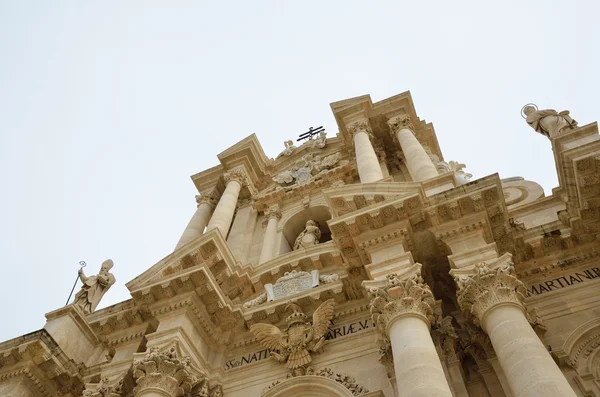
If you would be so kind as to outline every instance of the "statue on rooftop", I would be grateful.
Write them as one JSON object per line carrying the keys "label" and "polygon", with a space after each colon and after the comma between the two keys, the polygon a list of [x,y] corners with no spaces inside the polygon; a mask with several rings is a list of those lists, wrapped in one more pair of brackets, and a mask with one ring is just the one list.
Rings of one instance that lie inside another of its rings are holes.
{"label": "statue on rooftop", "polygon": [[319,240],[321,236],[321,232],[319,226],[317,222],[313,220],[308,220],[306,223],[305,228],[299,235],[296,239],[294,245],[293,250],[296,250],[302,247],[304,248],[308,248],[319,243]]}
{"label": "statue on rooftop", "polygon": [[522,113],[528,124],[536,131],[549,138],[553,138],[561,134],[570,129],[575,129],[578,125],[576,120],[572,119],[568,110],[558,112],[552,109],[538,110],[536,106],[532,104],[527,104],[522,109]]}
{"label": "statue on rooftop", "polygon": [[73,305],[80,307],[84,312],[86,314],[92,313],[96,308],[103,296],[114,283],[116,280],[113,274],[108,271],[113,267],[113,261],[109,259],[102,263],[101,268],[98,274],[94,276],[86,277],[82,268],[79,271],[79,277],[83,284],[79,292],[75,296]]}
{"label": "statue on rooftop", "polygon": [[286,140],[288,141],[284,141],[285,149],[276,157],[278,158],[282,156],[289,156],[296,150],[296,146],[294,144],[292,140]]}

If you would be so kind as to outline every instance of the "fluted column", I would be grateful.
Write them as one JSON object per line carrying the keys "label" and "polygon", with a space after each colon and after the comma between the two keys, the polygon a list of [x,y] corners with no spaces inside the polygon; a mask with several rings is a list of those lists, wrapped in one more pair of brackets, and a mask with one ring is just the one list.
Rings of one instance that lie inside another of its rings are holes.
{"label": "fluted column", "polygon": [[430,289],[420,277],[420,264],[418,270],[406,278],[400,279],[396,274],[388,275],[388,286],[384,288],[376,288],[369,291],[372,298],[370,306],[373,320],[377,328],[389,341],[391,347],[398,391],[402,396],[421,397],[451,397],[452,393],[446,379],[444,371],[430,333],[431,323],[433,319],[433,309],[434,299]]}
{"label": "fluted column", "polygon": [[208,193],[196,196],[197,209],[183,233],[175,249],[178,249],[202,235],[209,221],[212,211],[216,204],[216,200],[212,192],[208,192]]}
{"label": "fluted column", "polygon": [[247,179],[245,173],[242,169],[237,168],[223,175],[226,182],[226,189],[219,200],[214,212],[207,227],[207,231],[216,228],[221,232],[223,238],[227,238],[227,234],[231,225],[242,186],[247,183]]}
{"label": "fluted column", "polygon": [[435,166],[427,153],[415,136],[413,132],[414,128],[408,115],[391,118],[388,122],[393,138],[397,139],[405,156],[407,167],[414,181],[424,181],[428,179],[436,177],[439,175]]}
{"label": "fluted column", "polygon": [[370,139],[372,133],[367,118],[353,123],[347,127],[348,131],[353,135],[355,149],[355,153],[358,171],[361,183],[368,183],[377,181],[383,179],[383,174],[376,154]]}
{"label": "fluted column", "polygon": [[189,356],[179,359],[173,349],[163,352],[154,347],[142,358],[134,361],[133,366],[133,375],[136,385],[133,391],[135,397],[180,397],[186,395],[191,389],[197,380],[191,370]]}
{"label": "fluted column", "polygon": [[281,217],[281,214],[278,208],[269,208],[265,213],[265,224],[266,228],[260,255],[259,264],[264,263],[274,258],[275,254],[277,230],[277,226],[278,222]]}
{"label": "fluted column", "polygon": [[550,355],[529,323],[524,307],[525,285],[513,275],[512,263],[503,263],[493,269],[484,263],[475,265],[474,272],[470,275],[454,275],[459,289],[458,302],[462,310],[473,317],[474,321],[488,334],[504,373],[515,397],[575,397],[576,395],[561,371]]}

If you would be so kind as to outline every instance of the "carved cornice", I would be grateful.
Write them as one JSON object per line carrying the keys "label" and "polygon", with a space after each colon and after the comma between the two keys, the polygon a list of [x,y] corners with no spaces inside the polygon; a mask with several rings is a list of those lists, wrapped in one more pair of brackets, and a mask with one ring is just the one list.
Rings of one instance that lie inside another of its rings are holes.
{"label": "carved cornice", "polygon": [[391,325],[398,319],[407,315],[416,316],[424,320],[430,326],[434,319],[433,312],[434,300],[433,295],[428,285],[425,284],[421,276],[421,264],[415,264],[410,273],[402,275],[394,274],[387,275],[387,286],[382,288],[369,288],[369,294],[371,297],[370,310],[372,315],[372,319],[378,329],[384,337],[389,337],[389,330]]}
{"label": "carved cornice", "polygon": [[524,301],[526,290],[524,285],[514,274],[514,268],[512,262],[510,262],[510,254],[505,254],[503,260],[498,260],[493,267],[483,262],[476,264],[470,275],[454,271],[450,272],[455,278],[458,289],[457,297],[460,308],[473,318],[474,322],[479,325],[489,310],[499,304],[512,304],[524,309]]}
{"label": "carved cornice", "polygon": [[193,374],[190,364],[192,360],[188,357],[178,358],[178,355],[174,347],[161,353],[157,347],[152,347],[147,353],[144,358],[134,361],[133,366],[133,376],[137,385],[134,390],[135,395],[146,389],[157,389],[166,394],[173,397],[180,397],[189,392],[197,380]]}
{"label": "carved cornice", "polygon": [[74,361],[70,360],[45,329],[43,329],[26,335],[0,343],[0,384],[5,380],[20,377],[25,377],[29,379],[40,395],[50,397],[58,395],[57,393],[71,393],[71,395],[81,395],[84,386],[81,372],[86,369],[85,365],[78,366]]}

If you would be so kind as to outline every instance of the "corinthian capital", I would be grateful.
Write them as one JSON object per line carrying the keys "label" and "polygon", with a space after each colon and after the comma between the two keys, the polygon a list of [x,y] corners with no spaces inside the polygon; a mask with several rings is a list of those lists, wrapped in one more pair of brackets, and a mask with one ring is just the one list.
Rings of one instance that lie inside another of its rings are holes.
{"label": "corinthian capital", "polygon": [[203,192],[199,195],[196,195],[195,197],[197,205],[199,206],[202,204],[207,204],[211,206],[211,207],[215,207],[218,201],[219,197],[219,196],[215,189],[211,189]]}
{"label": "corinthian capital", "polygon": [[370,137],[372,134],[372,130],[368,119],[364,118],[354,122],[346,126],[347,130],[353,135],[359,132],[366,132]]}
{"label": "corinthian capital", "polygon": [[226,183],[228,183],[233,180],[238,182],[243,186],[250,186],[250,180],[244,168],[240,167],[236,167],[224,174],[224,179]]}
{"label": "corinthian capital", "polygon": [[388,125],[392,134],[392,138],[395,139],[396,133],[402,129],[408,129],[414,132],[414,127],[410,120],[410,117],[407,115],[401,115],[391,118],[393,119],[388,120]]}
{"label": "corinthian capital", "polygon": [[136,395],[145,389],[159,390],[159,392],[172,397],[180,397],[188,393],[197,380],[192,373],[189,357],[178,358],[174,347],[161,353],[157,347],[152,347],[143,359],[133,361],[133,376],[137,385],[133,392]]}
{"label": "corinthian capital", "polygon": [[263,227],[267,225],[268,221],[272,218],[279,220],[281,219],[281,212],[278,206],[273,206],[264,211],[264,214],[265,218],[263,223]]}
{"label": "corinthian capital", "polygon": [[402,316],[411,315],[420,317],[430,325],[434,321],[433,310],[434,300],[433,295],[428,285],[424,283],[421,274],[421,265],[417,264],[416,271],[410,275],[401,278],[396,274],[387,275],[387,286],[382,288],[372,288],[368,291],[372,298],[370,304],[370,309],[373,321],[378,329],[385,337],[389,337],[389,327],[395,320]]}
{"label": "corinthian capital", "polygon": [[457,296],[459,305],[461,309],[474,317],[474,321],[478,325],[489,309],[499,304],[509,303],[517,305],[522,308],[526,291],[524,284],[513,275],[514,271],[513,264],[509,262],[502,263],[497,268],[492,268],[487,264],[482,262],[475,265],[473,274],[469,275],[462,275],[454,274],[455,280],[459,289]]}

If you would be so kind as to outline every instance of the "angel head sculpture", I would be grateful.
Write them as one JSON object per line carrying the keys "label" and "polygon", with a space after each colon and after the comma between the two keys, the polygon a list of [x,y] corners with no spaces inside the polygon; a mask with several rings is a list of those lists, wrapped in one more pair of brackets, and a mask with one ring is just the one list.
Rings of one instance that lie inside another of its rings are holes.
{"label": "angel head sculpture", "polygon": [[306,368],[312,360],[310,352],[320,352],[325,342],[325,335],[332,319],[335,302],[332,298],[321,304],[314,312],[311,323],[298,305],[290,302],[285,309],[293,312],[286,320],[288,327],[283,331],[271,324],[261,323],[252,325],[250,329],[261,344],[272,351],[270,356],[281,363],[285,363],[286,368],[294,371],[300,368]]}

